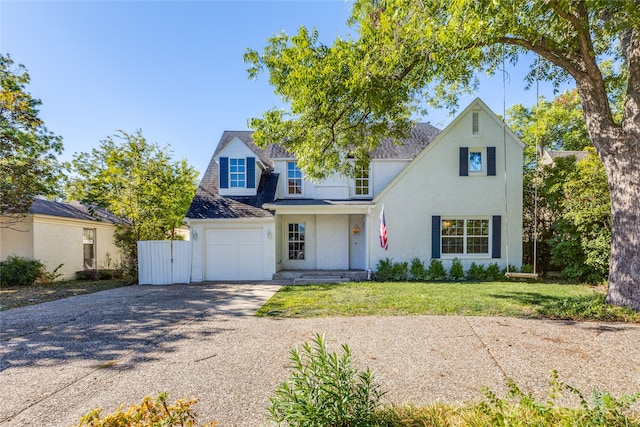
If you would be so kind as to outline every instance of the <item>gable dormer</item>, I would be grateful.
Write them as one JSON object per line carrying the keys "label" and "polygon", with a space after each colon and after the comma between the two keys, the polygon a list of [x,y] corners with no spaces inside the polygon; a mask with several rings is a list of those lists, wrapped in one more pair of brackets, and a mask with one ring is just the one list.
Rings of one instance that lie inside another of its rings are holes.
{"label": "gable dormer", "polygon": [[229,143],[216,154],[215,159],[219,166],[219,194],[222,196],[255,196],[261,174],[267,168],[240,138],[234,137]]}

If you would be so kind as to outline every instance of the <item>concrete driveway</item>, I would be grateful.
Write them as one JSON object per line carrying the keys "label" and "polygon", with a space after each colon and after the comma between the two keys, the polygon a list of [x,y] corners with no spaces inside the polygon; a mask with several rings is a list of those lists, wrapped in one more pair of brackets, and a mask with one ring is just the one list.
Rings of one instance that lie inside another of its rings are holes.
{"label": "concrete driveway", "polygon": [[79,417],[98,406],[111,413],[118,405],[135,403],[143,397],[167,390],[171,398],[196,397],[201,421],[218,420],[225,426],[268,426],[266,415],[268,400],[276,386],[288,376],[288,350],[322,332],[334,349],[347,342],[360,366],[370,366],[387,393],[385,402],[403,403],[480,401],[482,385],[502,393],[506,377],[514,379],[523,389],[542,397],[546,391],[549,370],[556,369],[565,381],[589,394],[593,385],[618,395],[640,391],[640,325],[548,321],[527,319],[429,316],[302,319],[265,319],[251,316],[280,286],[268,282],[248,284],[217,284],[125,287],[0,313],[0,424],[14,426],[68,426],[78,422]]}

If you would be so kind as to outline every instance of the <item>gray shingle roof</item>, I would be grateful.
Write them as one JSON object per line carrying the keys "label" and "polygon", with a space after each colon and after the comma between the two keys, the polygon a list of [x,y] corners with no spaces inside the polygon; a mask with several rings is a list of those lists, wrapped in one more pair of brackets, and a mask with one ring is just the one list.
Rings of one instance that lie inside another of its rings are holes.
{"label": "gray shingle roof", "polygon": [[30,209],[31,214],[47,215],[52,216],[69,218],[92,221],[105,222],[115,224],[128,224],[128,221],[122,219],[104,209],[90,206],[77,202],[59,202],[36,198]]}
{"label": "gray shingle roof", "polygon": [[269,151],[270,151],[270,146],[263,150],[255,145],[252,137],[253,131],[224,131],[222,136],[217,146],[213,156],[214,158],[221,151],[236,137],[245,143],[246,146],[266,165],[272,167],[273,165]]}
{"label": "gray shingle roof", "polygon": [[[420,153],[429,143],[433,141],[440,132],[440,130],[436,128],[429,123],[417,123],[411,132],[410,137],[395,145],[393,140],[389,138],[382,139],[379,145],[371,154],[371,158],[376,159],[412,159]],[[272,144],[267,148],[270,158],[294,158],[294,155],[288,152],[281,146],[277,144]]]}
{"label": "gray shingle roof", "polygon": [[210,219],[243,218],[269,217],[273,216],[270,212],[261,208],[263,204],[275,201],[275,196],[278,179],[278,174],[269,171],[263,174],[258,187],[256,196],[220,196],[217,190],[217,170],[216,172],[216,187],[210,191],[202,187],[202,183],[198,189],[187,213],[186,217],[192,219]]}
{"label": "gray shingle roof", "polygon": [[[265,203],[274,203],[278,177],[272,170],[274,158],[293,158],[294,156],[286,151],[283,147],[277,144],[272,144],[264,149],[258,148],[254,143],[252,137],[252,131],[225,131],[222,136],[200,183],[187,214],[187,218],[194,219],[239,218],[268,217],[273,215],[260,207]],[[219,166],[215,158],[234,138],[238,138],[267,166],[267,170],[262,175],[256,196],[249,197],[223,196],[219,195]],[[398,144],[394,144],[391,139],[384,139],[372,154],[373,159],[412,159],[437,137],[441,131],[427,123],[418,123],[411,132],[411,136]],[[307,200],[300,203],[311,203]]]}

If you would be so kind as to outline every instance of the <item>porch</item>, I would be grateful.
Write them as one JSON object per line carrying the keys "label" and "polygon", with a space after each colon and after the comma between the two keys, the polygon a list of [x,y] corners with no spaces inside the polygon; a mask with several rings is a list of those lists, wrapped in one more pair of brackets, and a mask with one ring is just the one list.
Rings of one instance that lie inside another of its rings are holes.
{"label": "porch", "polygon": [[282,270],[273,274],[273,280],[291,281],[296,284],[337,283],[355,281],[367,281],[369,275],[367,271],[363,270]]}

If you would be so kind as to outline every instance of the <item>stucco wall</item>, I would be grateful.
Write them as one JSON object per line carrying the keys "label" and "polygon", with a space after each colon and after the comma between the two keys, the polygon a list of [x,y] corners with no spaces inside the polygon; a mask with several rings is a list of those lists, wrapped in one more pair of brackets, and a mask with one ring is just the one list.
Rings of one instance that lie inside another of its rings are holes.
{"label": "stucco wall", "polygon": [[332,269],[343,270],[349,269],[349,235],[350,231],[349,224],[349,215],[316,215],[316,237],[317,269],[331,270]]}
{"label": "stucco wall", "polygon": [[0,227],[0,260],[3,260],[10,256],[18,256],[33,259],[33,228],[32,217],[28,217],[11,223],[11,228],[5,227],[8,224],[2,223],[3,227]]}
{"label": "stucco wall", "polygon": [[[505,193],[503,128],[484,110],[480,110],[481,135],[471,136],[471,108],[464,114],[419,156],[413,166],[407,169],[379,199],[371,216],[375,226],[370,227],[369,236],[370,246],[370,266],[373,270],[379,260],[388,257],[398,261],[408,261],[417,256],[427,264],[432,257],[431,248],[431,219],[433,215],[458,218],[489,218],[494,215],[502,216],[501,258],[494,259],[489,255],[458,255],[466,268],[473,262],[487,264],[495,262],[502,266],[506,265],[506,249],[507,233],[509,240],[509,264],[521,265],[522,251],[521,239],[522,229],[522,149],[520,143],[507,134],[507,169],[508,219],[505,208]],[[459,176],[459,150],[462,146],[483,148],[491,146],[496,147],[496,176]],[[389,250],[385,251],[380,247],[378,237],[380,209],[384,203],[389,245]],[[445,266],[449,266],[453,256],[442,255]]]}

